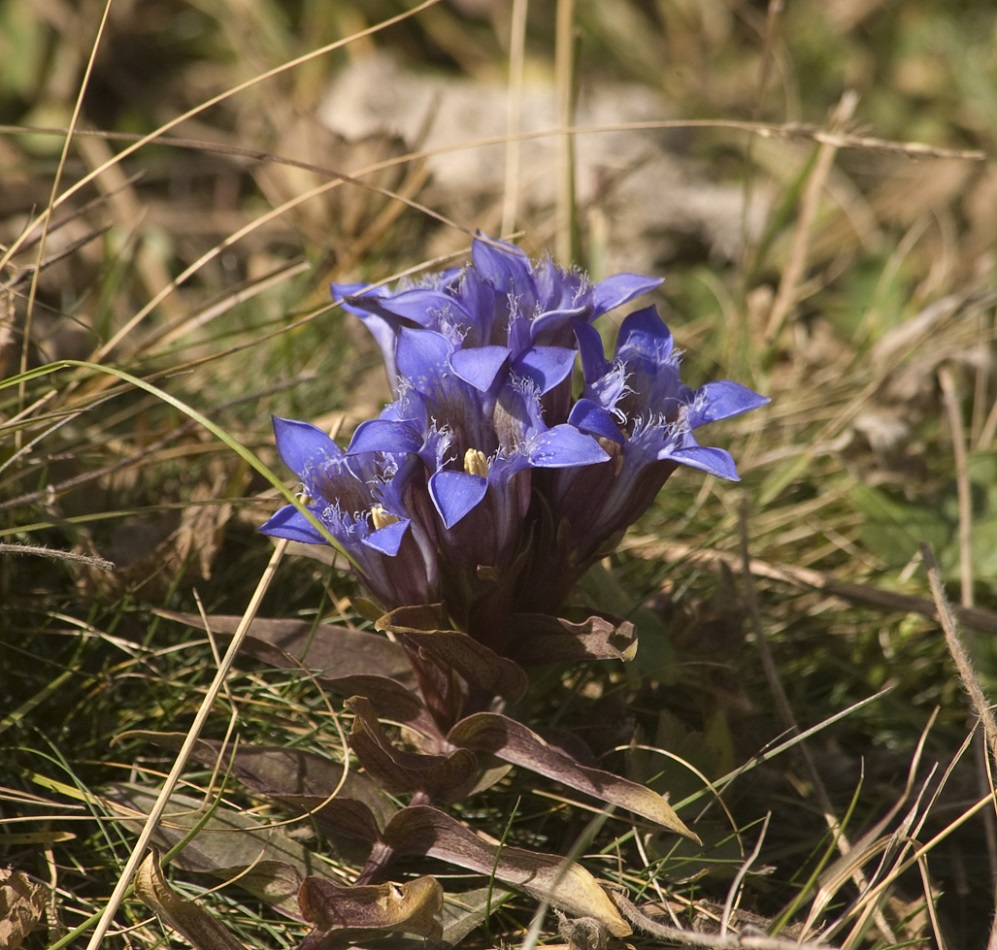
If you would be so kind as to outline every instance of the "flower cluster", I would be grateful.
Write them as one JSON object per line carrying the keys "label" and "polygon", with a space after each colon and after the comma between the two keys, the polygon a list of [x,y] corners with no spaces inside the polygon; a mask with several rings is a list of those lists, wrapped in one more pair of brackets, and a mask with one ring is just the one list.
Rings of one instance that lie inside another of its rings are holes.
{"label": "flower cluster", "polygon": [[[700,426],[754,409],[768,400],[733,382],[713,382],[694,390],[682,383],[670,332],[652,307],[633,312],[623,320],[612,359],[607,359],[594,320],[660,285],[658,279],[623,273],[592,285],[582,273],[564,270],[547,259],[534,264],[514,246],[479,237],[467,268],[445,272],[419,285],[392,290],[361,284],[333,285],[333,295],[365,323],[382,350],[395,398],[378,417],[359,426],[345,451],[320,430],[304,422],[274,419],[278,451],[305,487],[308,509],[349,555],[357,575],[383,609],[441,602],[454,625],[503,653],[513,634],[509,620],[514,613],[556,611],[582,573],[613,546],[624,530],[646,510],[669,475],[681,464],[736,480],[734,461],[725,450],[701,446],[693,434]],[[327,543],[322,533],[294,506],[284,507],[262,527],[265,534],[309,543]],[[573,377],[579,357],[583,383],[580,395],[573,394]]]}

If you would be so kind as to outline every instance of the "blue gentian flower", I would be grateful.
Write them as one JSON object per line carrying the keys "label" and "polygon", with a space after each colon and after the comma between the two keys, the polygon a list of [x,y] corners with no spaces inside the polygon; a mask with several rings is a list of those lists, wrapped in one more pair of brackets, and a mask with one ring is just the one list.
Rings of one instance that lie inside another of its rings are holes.
{"label": "blue gentian flower", "polygon": [[[620,328],[613,362],[604,359],[600,335],[591,327],[577,329],[585,388],[569,414],[569,423],[595,437],[612,458],[612,464],[595,469],[557,471],[544,487],[553,531],[546,535],[523,598],[531,610],[555,610],[580,575],[648,509],[669,476],[682,464],[730,480],[738,480],[734,459],[726,450],[700,445],[693,431],[708,423],[739,415],[767,403],[769,399],[731,381],[711,382],[694,391],[682,382],[671,334],[653,306],[628,315]],[[559,565],[551,571],[546,565]]]}
{"label": "blue gentian flower", "polygon": [[[359,284],[333,284],[333,294],[366,324],[382,350],[395,398],[376,418],[359,425],[346,451],[309,424],[275,419],[279,454],[302,481],[310,509],[349,555],[359,578],[384,609],[441,602],[456,626],[501,650],[509,645],[512,613],[557,610],[578,578],[647,509],[667,478],[681,465],[736,480],[735,462],[725,450],[700,445],[694,434],[701,426],[754,409],[768,400],[733,382],[712,382],[694,390],[682,382],[671,334],[652,306],[631,314],[623,321],[612,359],[607,359],[594,320],[660,285],[659,279],[624,273],[596,284],[545,259],[535,264],[512,245],[480,238],[474,241],[470,266],[395,289]],[[297,509],[288,505],[263,526],[265,533],[312,543],[325,539]],[[577,397],[572,394],[573,373],[579,356],[583,386]]]}
{"label": "blue gentian flower", "polygon": [[382,349],[390,382],[396,387],[402,379],[397,366],[396,349],[401,330],[406,327],[434,330],[448,339],[457,349],[465,352],[454,361],[459,375],[483,390],[500,369],[527,375],[551,388],[569,376],[574,360],[576,323],[592,323],[596,318],[661,285],[661,279],[622,273],[593,286],[581,272],[563,270],[547,258],[534,266],[521,250],[510,244],[479,238],[472,247],[472,266],[462,270],[448,270],[419,284],[394,290],[362,284],[332,284],[332,296],[343,299],[345,309],[361,318]]}
{"label": "blue gentian flower", "polygon": [[[277,447],[283,461],[300,477],[305,493],[304,505],[329,532],[349,558],[359,578],[381,604],[433,603],[439,599],[439,578],[435,539],[407,512],[412,492],[408,484],[418,473],[404,454],[393,456],[386,453],[344,453],[329,436],[311,424],[274,417]],[[311,544],[327,544],[325,536],[295,507],[287,504],[259,529],[270,536]]]}
{"label": "blue gentian flower", "polygon": [[[454,617],[465,626],[486,598],[493,616],[498,614],[493,602],[498,592],[508,601],[515,578],[515,561],[521,553],[524,528],[532,497],[532,470],[586,467],[610,460],[595,438],[568,423],[547,426],[541,401],[545,391],[532,376],[496,372],[486,390],[468,382],[453,370],[454,356],[472,351],[458,349],[439,332],[401,328],[395,353],[400,376],[399,397],[376,419],[363,423],[354,434],[348,452],[397,458],[409,454],[418,458],[425,476],[432,523],[427,529],[439,542],[444,599]],[[487,566],[487,580],[480,576],[481,567]]]}

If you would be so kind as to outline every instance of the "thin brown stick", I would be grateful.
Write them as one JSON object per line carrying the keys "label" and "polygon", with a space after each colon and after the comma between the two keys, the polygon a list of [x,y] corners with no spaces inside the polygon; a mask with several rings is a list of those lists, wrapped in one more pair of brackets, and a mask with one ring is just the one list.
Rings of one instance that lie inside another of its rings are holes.
{"label": "thin brown stick", "polygon": [[761,934],[744,932],[728,934],[702,933],[662,924],[642,912],[640,908],[619,892],[614,890],[611,895],[619,910],[634,928],[656,938],[684,946],[707,948],[707,950],[833,950],[832,946],[824,943],[803,942]]}
{"label": "thin brown stick", "polygon": [[[752,575],[792,586],[812,589],[866,607],[901,613],[915,613],[933,620],[938,612],[932,599],[920,597],[856,582],[838,582],[830,573],[752,558],[748,565]],[[685,560],[702,566],[715,568],[722,563],[734,568],[742,561],[738,554],[714,550],[706,551],[670,541],[666,552],[661,550],[661,556],[667,555],[676,561]],[[951,609],[959,623],[978,632],[997,635],[997,613],[979,607],[965,608],[953,605]],[[657,551],[658,544],[645,545],[636,543],[632,547]]]}
{"label": "thin brown stick", "polygon": [[[913,159],[933,158],[977,162],[990,161],[994,156],[983,150],[942,148],[918,142],[900,142],[824,129],[813,124],[799,123],[776,124],[736,120],[709,119],[705,120],[654,120],[559,127],[519,133],[515,138],[519,141],[535,140],[565,135],[580,135],[625,132],[710,129],[749,133],[763,138],[813,142],[831,145],[839,149],[854,149],[894,154]],[[160,134],[153,133],[144,136],[128,133],[99,130],[76,130],[76,136],[95,135],[113,140],[135,143],[128,155],[154,139],[160,145],[193,148],[207,152],[236,155],[255,160],[308,168],[312,166],[262,150],[228,144],[168,136],[164,126]],[[385,160],[364,170],[370,173],[397,165],[452,152],[505,144],[511,136],[505,133],[448,145],[420,150]],[[0,134],[42,134],[64,136],[67,130],[58,128],[0,124]],[[73,194],[93,178],[92,174],[73,187]],[[118,153],[117,160],[127,157],[122,153]],[[169,127],[174,128],[179,122],[173,121]]]}
{"label": "thin brown stick", "polygon": [[112,571],[116,568],[113,563],[99,556],[85,555],[73,552],[50,548],[43,546],[12,543],[0,543],[0,554],[25,555],[31,555],[40,556],[86,564],[104,571]]}
{"label": "thin brown stick", "polygon": [[[954,616],[945,594],[941,575],[929,544],[921,544],[920,548],[927,570],[929,583],[948,648],[975,712],[981,723],[992,760],[997,762],[997,722],[973,668],[969,653],[960,639]],[[995,914],[988,937],[987,950],[997,950],[997,916]],[[993,801],[994,791],[991,787],[986,793]],[[994,814],[989,812],[991,822]]]}
{"label": "thin brown stick", "polygon": [[946,366],[939,369],[938,378],[951,433],[959,509],[959,530],[961,605],[965,607],[973,607],[972,517],[972,508],[965,434],[956,383],[950,368]]}

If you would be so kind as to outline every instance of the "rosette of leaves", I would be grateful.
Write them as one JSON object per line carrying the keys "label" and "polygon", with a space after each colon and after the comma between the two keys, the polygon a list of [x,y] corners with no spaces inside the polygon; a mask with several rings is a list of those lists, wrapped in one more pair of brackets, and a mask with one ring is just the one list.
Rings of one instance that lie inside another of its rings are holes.
{"label": "rosette of leaves", "polygon": [[[360,869],[351,888],[284,867],[280,878],[298,880],[296,915],[316,925],[301,950],[333,950],[369,926],[372,935],[383,931],[383,920],[359,913],[358,896],[389,880],[401,858],[430,856],[573,914],[599,919],[611,935],[624,936],[630,929],[605,891],[585,868],[554,854],[496,844],[454,816],[452,806],[488,789],[514,766],[628,812],[656,826],[696,839],[660,793],[584,762],[575,738],[570,752],[501,710],[524,697],[529,667],[542,664],[631,658],[637,645],[632,627],[594,616],[579,624],[540,615],[513,615],[513,620],[526,632],[514,657],[499,655],[464,632],[441,628],[438,607],[401,608],[382,617],[376,627],[392,636],[309,622],[259,619],[252,625],[243,650],[274,667],[297,671],[340,698],[354,717],[348,743],[362,770],[347,772],[330,760],[302,750],[240,745],[229,762],[232,775],[254,792],[311,817],[333,851]],[[397,929],[442,940],[445,932],[425,933],[427,893],[420,892],[420,902],[412,904],[413,921],[403,920]],[[194,755],[205,764],[214,764],[223,750],[217,742],[200,741]],[[210,617],[213,633],[233,634],[239,617]],[[382,722],[401,724],[404,734],[391,735]],[[172,618],[201,625],[194,615],[169,614]]]}

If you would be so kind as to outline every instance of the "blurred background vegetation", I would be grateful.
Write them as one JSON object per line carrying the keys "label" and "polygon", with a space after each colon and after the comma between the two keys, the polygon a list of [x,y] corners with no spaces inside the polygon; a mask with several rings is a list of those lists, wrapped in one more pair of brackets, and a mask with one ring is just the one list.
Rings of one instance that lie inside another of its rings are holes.
{"label": "blurred background vegetation", "polygon": [[[556,17],[570,5],[532,2],[519,29],[512,0],[413,3],[238,0],[0,0],[0,796],[0,861],[53,887],[48,916],[25,946],[51,946],[105,903],[133,840],[84,793],[118,780],[156,785],[171,756],[128,731],[187,728],[213,672],[212,645],[155,611],[242,612],[271,552],[255,528],[278,504],[275,491],[233,451],[173,405],[106,372],[109,367],[143,378],[204,415],[275,468],[270,413],[351,430],[389,397],[374,345],[327,297],[329,280],[381,280],[454,260],[475,230],[513,230],[533,255],[570,245],[595,279],[625,268],[666,276],[657,298],[683,351],[689,383],[731,377],[772,397],[772,406],[710,434],[735,454],[744,480],[735,486],[678,475],[621,549],[587,578],[578,598],[637,622],[642,648],[629,672],[578,670],[534,684],[537,716],[592,718],[586,695],[619,727],[596,746],[659,745],[717,780],[796,728],[811,728],[882,689],[889,691],[796,747],[732,784],[728,803],[749,852],[766,811],[773,817],[739,904],[765,921],[806,918],[815,871],[838,857],[828,840],[827,809],[867,851],[867,877],[914,798],[884,827],[933,712],[917,783],[939,763],[920,841],[946,830],[922,862],[874,899],[884,919],[852,933],[850,946],[985,946],[997,879],[997,835],[992,807],[953,827],[990,788],[986,754],[962,746],[975,723],[934,614],[918,544],[931,544],[986,691],[997,685],[997,405],[995,401],[997,10],[982,0],[797,0],[788,4],[722,0],[576,0],[568,32]],[[621,868],[599,872],[692,917],[722,906],[742,857],[714,810],[697,828],[709,845],[705,860],[654,840],[637,858],[620,832]],[[236,710],[240,737],[343,754],[320,696],[243,662],[207,732],[220,739]],[[312,560],[286,559],[264,614],[356,622],[349,578]],[[578,828],[535,790],[512,780],[479,804],[497,838],[514,812],[511,839],[565,848]],[[230,887],[206,899],[249,946],[291,946],[305,931]],[[140,903],[127,902],[107,946],[164,947],[170,940]],[[703,788],[684,771],[633,750],[625,766],[678,801]],[[505,909],[467,946],[519,945],[532,908],[526,900]],[[503,138],[556,127],[564,116],[589,130],[574,140],[574,203],[564,205],[565,167],[559,137]],[[858,878],[843,873],[825,918],[874,902]],[[210,884],[178,870],[178,885],[200,895]],[[266,818],[275,815],[234,791],[229,800]],[[574,57],[567,79],[556,70],[557,52]]]}

